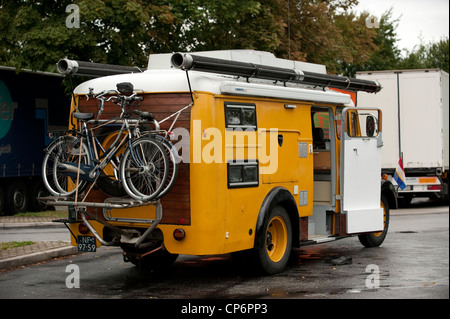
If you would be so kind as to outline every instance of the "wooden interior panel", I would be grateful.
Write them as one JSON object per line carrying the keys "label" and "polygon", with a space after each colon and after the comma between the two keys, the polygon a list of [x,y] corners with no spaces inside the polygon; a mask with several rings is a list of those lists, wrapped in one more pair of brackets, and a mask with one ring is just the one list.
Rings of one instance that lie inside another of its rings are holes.
{"label": "wooden interior panel", "polygon": [[314,150],[314,170],[317,171],[330,171],[331,169],[331,160],[330,151],[322,151]]}

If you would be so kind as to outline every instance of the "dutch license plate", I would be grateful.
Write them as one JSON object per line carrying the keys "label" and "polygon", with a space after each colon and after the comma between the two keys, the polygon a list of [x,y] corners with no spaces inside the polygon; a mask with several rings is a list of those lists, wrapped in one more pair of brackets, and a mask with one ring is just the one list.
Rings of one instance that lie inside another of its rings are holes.
{"label": "dutch license plate", "polygon": [[78,251],[89,252],[96,252],[96,238],[93,236],[78,236],[77,240],[78,242]]}

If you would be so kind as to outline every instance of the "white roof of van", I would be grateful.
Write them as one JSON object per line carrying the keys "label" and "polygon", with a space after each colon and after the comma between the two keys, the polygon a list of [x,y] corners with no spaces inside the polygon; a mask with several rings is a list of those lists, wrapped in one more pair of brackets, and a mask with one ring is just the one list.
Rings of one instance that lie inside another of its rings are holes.
{"label": "white roof of van", "polygon": [[[171,54],[149,55],[149,69],[141,73],[135,73],[115,75],[92,79],[81,84],[75,88],[74,94],[87,94],[91,88],[97,93],[106,90],[115,89],[118,82],[131,82],[136,92],[154,93],[189,92],[188,74],[192,91],[198,91],[209,92],[213,94],[239,95],[278,98],[280,99],[310,101],[326,103],[332,103],[348,105],[352,105],[351,96],[334,91],[306,88],[300,84],[290,83],[274,83],[268,80],[239,78],[234,76],[201,72],[192,70],[187,73],[178,69],[171,68],[170,63]],[[326,74],[326,66],[276,58],[272,53],[249,50],[227,50],[220,51],[197,52],[193,54],[245,62],[288,68],[295,68],[300,70]]]}
{"label": "white roof of van", "polygon": [[[266,81],[265,82],[250,83],[240,80],[235,77],[194,71],[188,71],[192,91],[201,91],[216,94],[248,96],[267,97],[280,99],[306,101],[351,105],[352,101],[349,95],[330,90],[320,90],[304,88],[296,85],[288,86],[268,84],[271,82]],[[125,74],[115,75],[92,79],[81,84],[74,90],[74,94],[87,94],[92,87],[95,94],[105,90],[115,89],[117,83],[124,82],[132,82],[135,92],[156,93],[185,92],[189,92],[189,86],[185,70],[148,70],[141,73]]]}

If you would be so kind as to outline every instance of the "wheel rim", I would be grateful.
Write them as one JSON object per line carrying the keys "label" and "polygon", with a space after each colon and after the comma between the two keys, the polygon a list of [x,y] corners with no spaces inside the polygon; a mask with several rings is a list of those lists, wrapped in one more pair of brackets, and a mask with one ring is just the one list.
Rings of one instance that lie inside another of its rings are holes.
{"label": "wheel rim", "polygon": [[287,229],[286,225],[283,219],[279,216],[275,216],[269,223],[267,228],[266,237],[266,250],[270,260],[274,262],[278,262],[282,259],[285,254],[286,249],[288,240]]}
{"label": "wheel rim", "polygon": [[19,188],[15,190],[13,194],[13,202],[15,207],[19,210],[23,210],[25,207],[26,200],[25,199],[25,195],[22,189]]}
{"label": "wheel rim", "polygon": [[67,144],[62,145],[64,148],[57,155],[53,165],[53,176],[56,188],[61,195],[71,195],[75,193],[78,187],[78,191],[82,190],[86,182],[80,179],[77,185],[77,178],[68,176],[63,173],[62,174],[58,171],[57,167],[59,163],[73,163],[78,165],[80,154],[81,158],[80,164],[89,165],[90,163],[87,146],[85,143],[81,143],[81,139],[77,139]]}
{"label": "wheel rim", "polygon": [[[381,208],[383,208],[383,229],[385,229],[386,225],[386,211],[383,201],[381,201]],[[383,234],[383,230],[382,232],[376,232],[372,234],[373,236],[378,237],[382,235]]]}
{"label": "wheel rim", "polygon": [[128,148],[124,156],[121,171],[124,187],[128,194],[134,198],[147,201],[156,197],[162,189],[167,179],[167,165],[168,159],[163,149],[157,142],[150,138],[143,138],[133,142],[132,149]]}

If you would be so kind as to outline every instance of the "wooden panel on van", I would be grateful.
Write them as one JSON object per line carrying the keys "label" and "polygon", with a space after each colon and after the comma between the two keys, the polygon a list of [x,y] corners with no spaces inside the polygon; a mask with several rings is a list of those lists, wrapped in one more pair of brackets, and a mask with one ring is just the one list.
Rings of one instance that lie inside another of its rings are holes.
{"label": "wooden panel on van", "polygon": [[[163,207],[163,218],[161,223],[172,224],[190,224],[190,176],[189,163],[179,163],[179,171],[177,179],[171,190],[160,200]],[[182,108],[191,103],[191,96],[186,93],[162,93],[160,94],[143,94],[144,100],[130,107],[130,111],[136,109],[152,113],[158,122],[171,115]],[[79,101],[79,108],[80,112],[84,112],[97,114],[98,110],[99,101],[91,97],[87,101],[85,96],[80,96]],[[107,119],[119,116],[121,111],[120,106],[108,101],[105,105],[101,119]],[[190,115],[191,111],[188,107],[179,116],[174,128],[184,128],[190,131]],[[88,197],[86,201],[98,201],[103,202],[108,196],[98,189],[93,189]],[[174,117],[161,124],[161,129],[168,130],[173,121]],[[177,140],[172,142],[176,144]]]}

